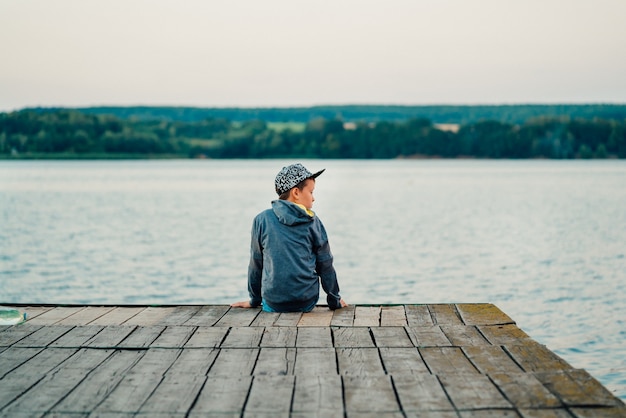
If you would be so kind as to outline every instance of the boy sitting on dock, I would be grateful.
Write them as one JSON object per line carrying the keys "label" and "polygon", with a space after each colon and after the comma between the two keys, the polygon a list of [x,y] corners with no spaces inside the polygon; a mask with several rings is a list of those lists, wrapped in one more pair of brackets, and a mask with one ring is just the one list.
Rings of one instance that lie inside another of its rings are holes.
{"label": "boy sitting on dock", "polygon": [[233,303],[233,307],[250,308],[260,306],[267,312],[310,312],[318,302],[320,282],[327,295],[328,307],[333,310],[347,306],[339,294],[339,287],[333,263],[333,259],[325,229],[321,221],[311,209],[314,201],[313,193],[316,179],[325,169],[319,171],[313,174],[300,163],[284,167],[275,178],[275,189],[280,199],[272,201],[272,208],[264,211],[255,217],[252,228],[251,253],[248,271],[248,289],[250,300]]}

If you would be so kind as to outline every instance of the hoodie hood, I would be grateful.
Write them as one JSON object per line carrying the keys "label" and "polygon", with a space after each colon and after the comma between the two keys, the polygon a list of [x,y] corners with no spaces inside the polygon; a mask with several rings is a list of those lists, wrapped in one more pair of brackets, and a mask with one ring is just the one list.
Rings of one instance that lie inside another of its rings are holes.
{"label": "hoodie hood", "polygon": [[294,203],[284,200],[274,200],[272,203],[272,210],[282,224],[291,226],[311,222],[314,217],[309,216],[304,210]]}

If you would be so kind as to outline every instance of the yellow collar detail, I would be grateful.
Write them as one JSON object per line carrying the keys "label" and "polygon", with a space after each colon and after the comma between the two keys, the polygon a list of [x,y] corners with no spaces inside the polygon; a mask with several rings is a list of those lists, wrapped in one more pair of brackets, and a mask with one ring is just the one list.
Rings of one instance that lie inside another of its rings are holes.
{"label": "yellow collar detail", "polygon": [[307,209],[304,205],[297,203],[295,203],[296,205],[306,212],[309,216],[313,217],[316,214],[311,210]]}

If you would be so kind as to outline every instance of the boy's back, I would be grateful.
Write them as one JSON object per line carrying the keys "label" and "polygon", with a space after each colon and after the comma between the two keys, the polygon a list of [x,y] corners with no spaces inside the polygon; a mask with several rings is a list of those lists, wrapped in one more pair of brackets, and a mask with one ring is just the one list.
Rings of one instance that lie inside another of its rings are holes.
{"label": "boy's back", "polygon": [[324,170],[312,174],[299,163],[283,168],[276,177],[275,186],[280,199],[272,202],[272,208],[264,211],[255,217],[252,228],[251,253],[248,271],[248,289],[251,300],[232,304],[237,307],[253,307],[262,305],[264,310],[280,312],[299,311],[310,311],[318,301],[320,280],[324,290],[327,294],[327,302],[330,309],[336,309],[346,305],[339,295],[339,288],[326,232],[321,220],[311,211],[315,180]]}

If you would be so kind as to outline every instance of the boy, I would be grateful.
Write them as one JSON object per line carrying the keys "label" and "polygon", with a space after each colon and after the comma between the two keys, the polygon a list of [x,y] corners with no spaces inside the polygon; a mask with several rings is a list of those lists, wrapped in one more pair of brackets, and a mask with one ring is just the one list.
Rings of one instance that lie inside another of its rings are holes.
{"label": "boy", "polygon": [[248,289],[251,300],[233,303],[233,307],[251,308],[261,305],[265,312],[309,312],[314,308],[319,298],[319,282],[326,293],[329,308],[333,310],[347,306],[339,294],[339,289],[328,240],[324,226],[311,209],[314,201],[313,193],[316,179],[325,169],[314,174],[298,163],[283,168],[275,178],[275,188],[280,199],[272,201],[272,208],[264,211],[255,217],[252,229],[251,254],[248,272]]}

